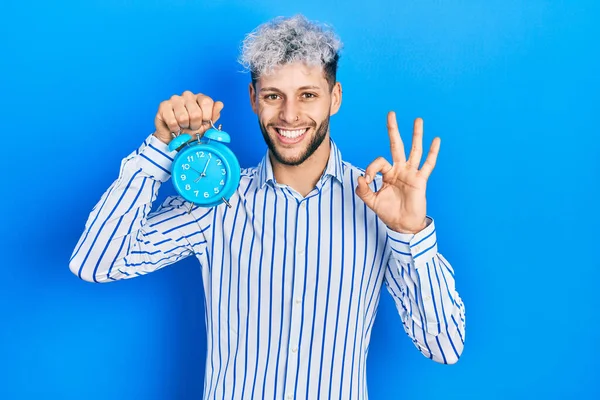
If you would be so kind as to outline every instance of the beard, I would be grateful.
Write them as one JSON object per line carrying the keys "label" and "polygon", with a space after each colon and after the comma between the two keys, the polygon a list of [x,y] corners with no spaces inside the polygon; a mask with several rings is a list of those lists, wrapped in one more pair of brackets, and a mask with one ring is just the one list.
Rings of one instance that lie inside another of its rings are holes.
{"label": "beard", "polygon": [[270,123],[266,126],[261,123],[260,118],[258,121],[264,139],[271,153],[279,163],[290,166],[298,166],[308,159],[320,146],[324,140],[329,130],[329,115],[317,126],[316,122],[312,121],[309,129],[316,129],[315,133],[310,140],[307,146],[299,156],[285,158],[278,150],[268,132],[268,128],[276,125],[277,124]]}

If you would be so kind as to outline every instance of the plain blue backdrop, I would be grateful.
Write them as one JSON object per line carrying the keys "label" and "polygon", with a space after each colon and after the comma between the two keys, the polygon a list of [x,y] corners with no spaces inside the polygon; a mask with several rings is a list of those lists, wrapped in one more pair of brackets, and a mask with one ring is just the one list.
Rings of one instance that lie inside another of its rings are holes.
{"label": "plain blue backdrop", "polygon": [[[119,164],[151,131],[159,102],[187,90],[206,93],[224,102],[223,128],[230,133],[242,167],[256,164],[266,149],[248,102],[248,78],[236,60],[243,35],[271,17],[299,13],[334,26],[345,44],[338,76],[344,87],[343,108],[331,121],[332,133],[345,159],[363,168],[379,155],[390,157],[385,113],[395,109],[405,144],[410,145],[412,122],[418,116],[424,118],[426,146],[436,135],[442,138],[441,153],[428,187],[428,213],[436,219],[439,248],[455,267],[457,286],[467,309],[466,348],[457,365],[439,365],[422,356],[405,335],[389,293],[383,296],[372,337],[368,366],[370,399],[497,398],[600,398],[597,364],[600,355],[598,230],[600,77],[600,8],[595,1],[273,1],[96,0],[43,2],[7,0],[0,6],[0,124],[3,135],[0,236],[0,399],[201,399],[205,354],[204,311],[200,269],[192,258],[141,278],[103,285],[84,283],[69,272],[68,260],[93,206],[118,173]],[[169,181],[160,196],[174,193]]]}

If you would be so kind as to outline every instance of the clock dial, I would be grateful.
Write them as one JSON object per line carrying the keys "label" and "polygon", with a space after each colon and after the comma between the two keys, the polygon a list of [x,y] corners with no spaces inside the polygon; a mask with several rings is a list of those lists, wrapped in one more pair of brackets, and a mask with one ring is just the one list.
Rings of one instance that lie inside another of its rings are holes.
{"label": "clock dial", "polygon": [[221,192],[225,187],[227,182],[228,176],[226,165],[222,158],[218,154],[205,150],[196,150],[192,151],[188,151],[178,159],[175,168],[176,177],[174,177],[178,184],[181,194],[187,199],[193,201],[208,201],[222,198]]}
{"label": "clock dial", "polygon": [[171,167],[171,180],[177,192],[186,200],[204,207],[212,207],[224,204],[228,207],[232,207],[229,201],[238,188],[241,172],[239,163],[235,155],[224,143],[229,143],[228,138],[220,135],[227,135],[221,131],[218,138],[209,137],[208,133],[206,134],[208,141],[191,141],[182,147],[177,147],[178,151],[174,157]]}

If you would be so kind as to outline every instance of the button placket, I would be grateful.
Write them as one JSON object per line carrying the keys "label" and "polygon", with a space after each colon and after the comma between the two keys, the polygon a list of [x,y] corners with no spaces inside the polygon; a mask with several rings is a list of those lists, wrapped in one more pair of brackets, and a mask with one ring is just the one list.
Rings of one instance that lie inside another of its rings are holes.
{"label": "button placket", "polygon": [[306,209],[307,199],[305,199],[300,202],[298,209],[298,219],[297,217],[298,225],[298,238],[296,246],[297,246],[296,251],[297,254],[304,254],[305,250],[305,240],[307,232],[306,231],[307,224]]}
{"label": "button placket", "polygon": [[293,388],[296,380],[298,361],[300,346],[299,342],[301,333],[302,309],[302,299],[304,295],[303,291],[305,279],[305,264],[304,249],[306,245],[307,232],[306,201],[304,198],[298,205],[296,222],[296,239],[292,245],[295,245],[292,252],[295,256],[294,275],[291,310],[291,319],[288,348],[288,364],[285,389],[289,390]]}

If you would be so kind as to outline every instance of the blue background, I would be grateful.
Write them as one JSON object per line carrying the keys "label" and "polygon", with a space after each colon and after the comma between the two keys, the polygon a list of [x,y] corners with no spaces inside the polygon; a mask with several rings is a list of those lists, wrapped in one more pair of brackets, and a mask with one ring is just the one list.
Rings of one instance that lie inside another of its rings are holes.
{"label": "blue background", "polygon": [[[0,325],[0,399],[201,399],[205,350],[203,303],[200,269],[192,258],[142,278],[103,285],[85,284],[69,272],[68,260],[93,205],[118,174],[120,160],[136,148],[151,131],[159,102],[185,90],[206,93],[226,103],[221,119],[243,167],[257,163],[266,150],[247,96],[248,76],[235,61],[243,35],[271,17],[302,12],[310,18],[333,24],[345,44],[338,77],[345,87],[342,109],[332,120],[332,133],[345,159],[362,168],[379,155],[390,157],[385,123],[387,110],[396,110],[405,144],[409,145],[413,118],[424,117],[426,146],[438,134],[442,139],[441,152],[428,189],[428,211],[436,220],[440,251],[451,261],[467,311],[466,348],[458,365],[440,366],[419,354],[405,334],[389,294],[384,294],[372,337],[368,374],[370,399],[455,398],[599,398],[597,361],[600,354],[598,233],[600,72],[598,1],[300,1],[183,1],[165,0],[25,2],[7,1],[0,6],[0,107],[2,134]],[[160,196],[172,194],[172,185],[166,184]]]}

